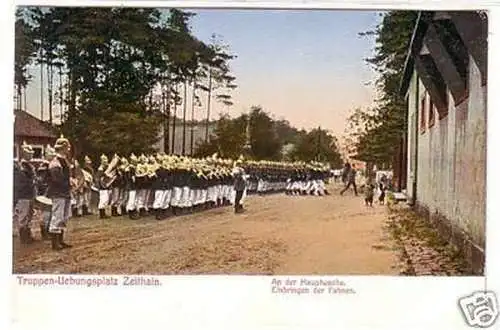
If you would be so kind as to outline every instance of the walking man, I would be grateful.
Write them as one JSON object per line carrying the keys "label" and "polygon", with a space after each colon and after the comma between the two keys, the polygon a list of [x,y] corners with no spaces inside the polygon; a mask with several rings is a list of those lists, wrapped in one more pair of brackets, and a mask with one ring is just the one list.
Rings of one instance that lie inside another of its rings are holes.
{"label": "walking man", "polygon": [[342,194],[346,191],[352,186],[356,197],[357,196],[358,196],[355,179],[356,179],[356,175],[357,173],[355,169],[354,165],[346,164],[348,167],[348,169],[346,173],[346,181],[347,183],[345,187],[340,193],[340,195],[344,195]]}

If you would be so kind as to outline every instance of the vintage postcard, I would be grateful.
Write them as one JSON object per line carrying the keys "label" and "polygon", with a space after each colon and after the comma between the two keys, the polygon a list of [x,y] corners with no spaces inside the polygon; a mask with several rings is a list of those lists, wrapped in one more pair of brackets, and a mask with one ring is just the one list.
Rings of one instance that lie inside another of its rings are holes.
{"label": "vintage postcard", "polygon": [[4,139],[8,185],[6,238],[11,249],[9,281],[14,303],[9,324],[23,328],[56,327],[61,314],[85,327],[107,326],[110,318],[120,318],[113,326],[209,327],[386,329],[391,328],[461,329],[498,327],[498,268],[494,269],[495,223],[495,167],[491,117],[495,104],[494,57],[500,14],[481,4],[444,8],[432,3],[357,4],[288,2],[268,4],[210,2],[196,3],[90,1],[86,3],[19,3],[7,15],[13,54],[8,63],[5,90],[9,90],[4,123],[14,136]]}

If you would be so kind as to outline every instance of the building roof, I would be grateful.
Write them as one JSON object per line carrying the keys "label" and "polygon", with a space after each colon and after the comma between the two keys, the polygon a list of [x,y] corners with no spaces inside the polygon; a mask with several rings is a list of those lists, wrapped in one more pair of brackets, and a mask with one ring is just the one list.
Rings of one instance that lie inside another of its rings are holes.
{"label": "building roof", "polygon": [[420,51],[422,46],[424,37],[427,30],[427,24],[429,20],[434,14],[434,12],[424,11],[420,11],[417,18],[415,25],[410,43],[408,48],[406,60],[402,78],[400,84],[400,94],[405,95],[409,87],[409,84],[413,73],[414,59],[414,50]]}
{"label": "building roof", "polygon": [[53,131],[49,124],[42,121],[25,111],[19,110],[14,110],[15,121],[14,126],[14,135],[17,136],[29,137],[46,138],[56,138],[57,136]]}

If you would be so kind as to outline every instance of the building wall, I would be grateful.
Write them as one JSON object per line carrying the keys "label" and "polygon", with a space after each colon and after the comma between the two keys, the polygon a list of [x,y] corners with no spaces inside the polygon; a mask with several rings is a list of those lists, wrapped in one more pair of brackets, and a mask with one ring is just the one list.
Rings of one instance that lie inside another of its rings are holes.
{"label": "building wall", "polygon": [[[419,81],[419,98],[416,97],[416,81],[415,76],[410,85],[408,117],[410,129],[414,124],[418,124],[418,146],[415,145],[415,134],[409,129],[408,136],[408,153],[410,158],[408,162],[408,192],[411,196],[411,185],[414,181],[414,169],[411,167],[416,165],[417,175],[417,185],[416,202],[427,208],[430,214],[435,214],[445,218],[455,227],[465,231],[477,246],[484,247],[485,236],[486,180],[486,86],[481,86],[481,76],[477,66],[471,56],[469,72],[469,98],[455,107],[453,98],[449,92],[449,108],[448,115],[440,121],[436,111],[434,126],[429,128],[429,102],[426,106],[426,127],[424,132],[420,132],[420,119],[415,123],[416,116],[415,111],[426,91],[421,81]],[[414,155],[415,147],[417,148],[418,160],[414,164]]]}
{"label": "building wall", "polygon": [[416,93],[418,92],[417,86],[418,80],[416,72],[414,71],[409,87],[408,104],[408,142],[407,146],[408,150],[407,173],[407,187],[406,192],[409,200],[413,201],[414,196],[413,193],[413,187],[415,183],[417,173],[416,172],[417,167],[416,160],[417,160],[416,153],[416,147],[418,135],[417,131],[418,125],[418,105]]}

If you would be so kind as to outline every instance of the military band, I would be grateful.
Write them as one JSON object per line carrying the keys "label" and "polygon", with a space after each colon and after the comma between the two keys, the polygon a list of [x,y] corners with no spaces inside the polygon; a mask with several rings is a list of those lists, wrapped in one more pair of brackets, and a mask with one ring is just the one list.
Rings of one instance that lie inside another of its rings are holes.
{"label": "military band", "polygon": [[[126,215],[133,220],[152,215],[159,221],[172,216],[185,214],[234,204],[236,214],[241,212],[246,195],[255,193],[262,194],[284,192],[289,195],[323,195],[328,193],[324,187],[330,172],[329,166],[315,162],[280,162],[245,160],[242,156],[238,160],[224,159],[215,154],[211,157],[195,158],[159,153],[155,155],[141,154],[138,158],[134,153],[127,157],[115,154],[110,162],[107,155],[101,155],[99,166],[94,172],[92,160],[85,155],[83,168],[77,160],[70,160],[69,152],[70,148],[69,141],[62,136],[56,142],[54,148],[47,146],[45,159],[36,172],[30,161],[33,151],[31,146],[22,144],[20,161],[15,163],[14,171],[15,189],[15,214],[18,221],[20,238],[23,243],[33,242],[30,226],[33,215],[33,204],[35,200],[43,211],[43,222],[40,229],[43,238],[51,237],[53,249],[58,250],[71,246],[63,242],[63,235],[69,217],[86,216],[91,214],[91,201],[93,195],[98,195],[97,207],[100,219],[104,219]],[[108,209],[112,209],[110,215],[106,213]]]}

